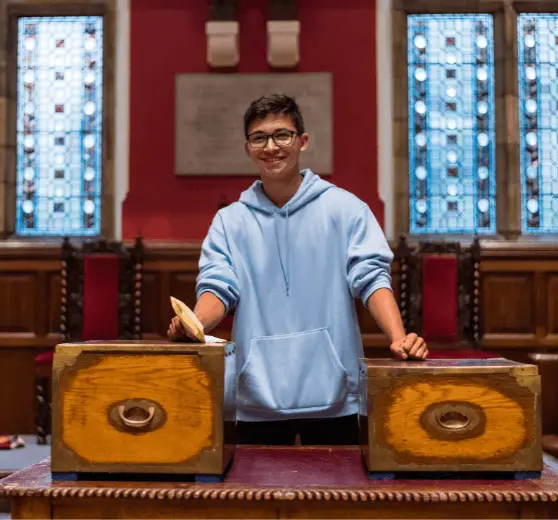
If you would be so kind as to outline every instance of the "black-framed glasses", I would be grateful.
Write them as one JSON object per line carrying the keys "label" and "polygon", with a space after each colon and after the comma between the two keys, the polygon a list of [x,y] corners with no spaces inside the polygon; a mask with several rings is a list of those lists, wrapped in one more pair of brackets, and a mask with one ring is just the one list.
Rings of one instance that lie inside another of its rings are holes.
{"label": "black-framed glasses", "polygon": [[263,132],[255,132],[247,136],[247,141],[252,148],[265,148],[270,137],[276,145],[276,146],[281,147],[289,146],[293,141],[295,136],[302,135],[298,132],[287,129],[278,129],[271,134],[267,134]]}

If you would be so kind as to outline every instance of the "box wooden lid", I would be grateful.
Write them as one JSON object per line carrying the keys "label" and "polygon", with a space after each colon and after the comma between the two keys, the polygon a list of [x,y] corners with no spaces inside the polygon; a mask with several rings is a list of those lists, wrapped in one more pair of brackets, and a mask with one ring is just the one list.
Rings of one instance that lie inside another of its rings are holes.
{"label": "box wooden lid", "polygon": [[116,353],[127,353],[146,354],[144,353],[195,355],[227,355],[234,351],[234,344],[230,342],[220,341],[210,336],[206,336],[211,342],[202,343],[190,342],[174,342],[163,340],[127,340],[105,341],[94,341],[63,343],[56,346],[56,353],[74,354],[80,352],[91,352],[115,354]]}
{"label": "box wooden lid", "polygon": [[390,376],[398,376],[411,374],[415,375],[426,374],[450,373],[454,375],[463,375],[497,373],[508,373],[512,375],[538,375],[538,366],[520,363],[503,358],[479,359],[436,359],[423,361],[387,359],[366,359],[362,360],[366,368],[369,377]]}

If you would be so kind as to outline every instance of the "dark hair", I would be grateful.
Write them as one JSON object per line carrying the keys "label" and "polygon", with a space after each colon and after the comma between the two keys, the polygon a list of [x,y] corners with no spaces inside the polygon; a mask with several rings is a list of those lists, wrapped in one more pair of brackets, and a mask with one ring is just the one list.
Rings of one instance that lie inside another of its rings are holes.
{"label": "dark hair", "polygon": [[254,121],[263,119],[270,114],[284,114],[291,117],[296,129],[300,133],[304,133],[304,122],[299,107],[294,98],[284,94],[272,94],[267,96],[263,96],[252,102],[246,111],[244,117],[244,133],[246,138],[248,135],[248,129]]}

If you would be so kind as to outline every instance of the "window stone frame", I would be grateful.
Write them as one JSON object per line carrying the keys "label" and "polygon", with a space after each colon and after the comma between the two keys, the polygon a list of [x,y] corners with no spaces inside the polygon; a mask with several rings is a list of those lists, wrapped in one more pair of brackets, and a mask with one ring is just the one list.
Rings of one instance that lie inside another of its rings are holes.
{"label": "window stone frame", "polygon": [[71,0],[51,0],[47,3],[37,0],[0,0],[0,201],[4,208],[0,212],[0,238],[24,241],[36,239],[42,240],[56,239],[56,236],[41,236],[33,237],[17,235],[15,231],[16,185],[17,175],[16,144],[17,104],[17,28],[18,18],[25,16],[103,16],[103,81],[102,158],[101,211],[101,223],[99,236],[112,238],[114,234],[115,138],[115,104],[116,0],[90,0],[86,2],[75,2]]}
{"label": "window stone frame", "polygon": [[[558,4],[550,0],[393,0],[391,13],[392,21],[392,86],[393,100],[392,121],[395,213],[394,226],[395,235],[410,234],[409,195],[408,123],[407,52],[407,15],[411,14],[480,13],[492,14],[494,18],[495,117],[496,151],[496,233],[482,238],[513,239],[521,237],[521,193],[519,107],[517,27],[518,14],[525,12],[558,12]],[[538,239],[539,235],[529,235],[529,240]],[[549,234],[545,233],[545,239],[549,239]],[[419,235],[425,239],[429,235]]]}

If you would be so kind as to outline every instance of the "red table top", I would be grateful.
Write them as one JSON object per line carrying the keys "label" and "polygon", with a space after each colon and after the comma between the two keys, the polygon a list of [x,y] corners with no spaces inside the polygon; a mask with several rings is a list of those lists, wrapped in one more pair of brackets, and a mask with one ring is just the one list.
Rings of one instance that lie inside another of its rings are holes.
{"label": "red table top", "polygon": [[234,463],[224,482],[215,484],[171,482],[81,481],[64,481],[52,482],[49,459],[19,471],[0,481],[0,497],[31,495],[36,496],[161,498],[267,500],[319,500],[323,499],[363,501],[376,500],[463,502],[470,501],[501,501],[512,502],[535,501],[558,501],[558,472],[546,464],[542,478],[522,481],[502,480],[418,480],[374,481],[368,480],[358,447],[257,447],[243,446],[237,448]]}

